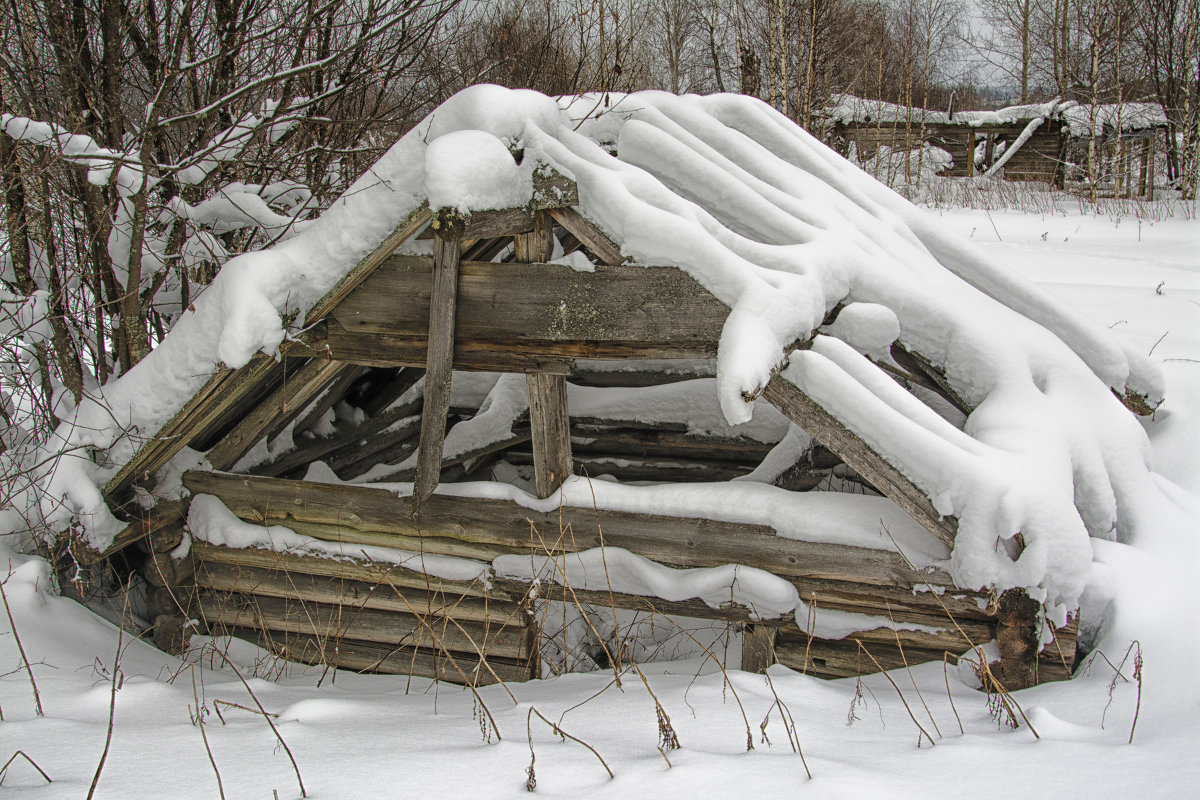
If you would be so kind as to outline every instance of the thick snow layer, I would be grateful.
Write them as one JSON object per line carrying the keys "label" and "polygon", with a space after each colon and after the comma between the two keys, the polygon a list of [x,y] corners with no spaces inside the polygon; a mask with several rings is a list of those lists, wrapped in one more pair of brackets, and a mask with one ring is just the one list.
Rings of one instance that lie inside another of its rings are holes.
{"label": "thick snow layer", "polygon": [[464,213],[476,210],[512,208],[526,205],[532,197],[531,172],[517,165],[505,144],[493,135],[481,130],[461,130],[446,134],[430,142],[425,154],[425,187],[430,208],[454,208]]}
{"label": "thick snow layer", "polygon": [[[720,339],[714,392],[726,427],[751,421],[758,392],[786,364],[786,350],[813,334],[836,303],[874,307],[868,322],[852,310],[844,336],[881,344],[898,329],[898,342],[927,356],[974,410],[961,432],[928,411],[857,352],[834,339],[795,356],[789,376],[880,451],[932,498],[939,511],[959,516],[964,533],[953,562],[956,577],[972,585],[1028,586],[1058,621],[1078,602],[1089,562],[1087,532],[1108,537],[1128,530],[1135,495],[1148,479],[1146,435],[1111,394],[1137,391],[1157,403],[1163,392],[1159,369],[1110,330],[1027,283],[826,148],[764,103],[740,96],[606,95],[553,100],[533,92],[479,85],[456,95],[405,136],[319,220],[271,250],[235,257],[152,355],[66,419],[50,449],[63,454],[44,471],[43,513],[56,528],[78,515],[95,546],[103,546],[118,527],[97,490],[132,454],[137,444],[171,417],[220,363],[239,367],[258,351],[274,352],[288,334],[281,319],[309,307],[424,201],[464,203],[469,208],[526,198],[524,172],[507,153],[522,152],[522,164],[554,168],[578,182],[580,210],[610,235],[635,264],[672,265],[686,271],[732,309]],[[451,451],[500,429],[524,403],[517,385],[504,400],[446,442]],[[1026,550],[1014,563],[1005,544],[1020,533]],[[787,427],[775,414],[767,441],[780,441]],[[587,408],[586,396],[571,400],[574,413]]]}

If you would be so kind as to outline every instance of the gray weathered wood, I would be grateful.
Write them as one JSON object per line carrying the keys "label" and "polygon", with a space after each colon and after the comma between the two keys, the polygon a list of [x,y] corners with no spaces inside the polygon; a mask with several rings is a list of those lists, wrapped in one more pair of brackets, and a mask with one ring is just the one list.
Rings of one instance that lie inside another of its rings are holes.
{"label": "gray weathered wood", "polygon": [[756,624],[747,626],[742,633],[741,656],[740,667],[744,672],[763,673],[775,662],[775,644],[778,633],[778,627],[774,626]]}
{"label": "gray weathered wood", "polygon": [[432,215],[428,207],[423,205],[416,209],[374,250],[361,261],[306,313],[306,325],[311,324],[324,316],[347,296],[389,256],[402,244],[431,222]]}
{"label": "gray weathered wood", "polygon": [[272,597],[389,611],[444,616],[460,620],[483,622],[489,619],[498,624],[524,624],[523,613],[517,604],[498,600],[448,595],[421,587],[392,588],[381,583],[327,577],[296,572],[228,564],[202,560],[196,567],[196,585],[204,588]]}
{"label": "gray weathered wood", "polygon": [[333,666],[344,670],[409,675],[456,683],[468,682],[477,686],[494,684],[498,679],[504,681],[523,681],[533,676],[536,665],[497,657],[488,658],[486,667],[481,664],[478,656],[464,653],[447,653],[420,648],[398,647],[349,639],[320,639],[306,634],[281,632],[269,633],[247,628],[229,628],[229,634],[258,643],[263,647],[292,661]]}
{"label": "gray weathered wood", "polygon": [[432,494],[440,478],[442,455],[451,390],[460,250],[460,240],[439,235],[434,243],[433,283],[430,301],[424,399],[417,470],[411,512],[416,515],[422,502]]}
{"label": "gray weathered wood", "polygon": [[[598,267],[595,272],[578,272],[562,265],[464,262],[460,267],[455,332],[455,367],[462,368],[506,367],[517,364],[580,358],[713,358],[728,309],[688,275],[673,267]],[[430,316],[429,299],[433,291],[430,259],[408,257],[391,259],[331,314],[321,345],[335,358],[369,364],[423,364]]]}
{"label": "gray weathered wood", "polygon": [[514,208],[495,210],[474,211],[467,216],[453,209],[442,208],[433,215],[431,227],[435,235],[448,239],[469,240],[477,240],[514,235],[531,231],[534,226],[534,212],[528,208]]}
{"label": "gray weathered wood", "polygon": [[223,592],[202,592],[198,598],[200,616],[212,630],[224,626],[306,634],[321,638],[346,638],[384,643],[396,646],[412,646],[461,652],[473,652],[515,659],[527,658],[530,641],[526,635],[523,614],[516,618],[516,624],[502,625],[497,621],[452,621],[437,617],[418,617],[411,613],[367,608],[343,603],[330,604],[292,599]]}
{"label": "gray weathered wood", "polygon": [[551,512],[538,512],[506,500],[475,498],[469,500],[436,494],[427,499],[419,521],[402,514],[408,502],[389,490],[367,486],[328,484],[206,472],[187,472],[183,483],[194,493],[216,494],[238,517],[251,522],[286,525],[290,519],[333,524],[351,528],[426,537],[444,536],[464,541],[511,546],[553,555],[601,546],[624,547],[640,555],[674,566],[718,566],[735,562],[758,567],[785,577],[822,579],[885,587],[922,587],[925,581],[942,588],[955,586],[947,573],[934,570],[916,576],[899,554],[886,551],[781,538],[769,527],[695,518],[669,517],[605,510],[598,513],[603,536],[597,528],[597,512],[592,508],[564,507]]}
{"label": "gray weathered wood", "polygon": [[213,468],[220,470],[229,469],[248,452],[281,420],[290,420],[298,415],[311,400],[336,379],[343,369],[358,369],[342,362],[313,360],[307,363],[294,375],[289,378],[269,396],[250,409],[242,418],[206,455]]}
{"label": "gray weathered wood", "polygon": [[554,493],[568,476],[572,474],[572,461],[566,386],[565,378],[561,375],[527,374],[536,491],[537,497],[544,498]]}
{"label": "gray weathered wood", "polygon": [[782,413],[806,431],[816,440],[834,453],[878,490],[893,501],[942,542],[953,548],[958,522],[952,517],[944,517],[938,513],[927,496],[894,466],[873,450],[824,408],[819,405],[783,376],[778,375],[770,381],[762,395]]}
{"label": "gray weathered wood", "polygon": [[604,265],[621,265],[625,260],[620,251],[620,247],[590,221],[572,208],[556,208],[549,211],[554,219],[588,248]]}
{"label": "gray weathered wood", "polygon": [[[302,433],[315,425],[334,406],[343,399],[349,389],[360,380],[368,368],[356,365],[345,364],[335,380],[328,386],[324,393],[309,405],[305,410],[304,415],[297,420],[294,430],[298,433]],[[272,440],[278,431],[268,433],[268,441]]]}

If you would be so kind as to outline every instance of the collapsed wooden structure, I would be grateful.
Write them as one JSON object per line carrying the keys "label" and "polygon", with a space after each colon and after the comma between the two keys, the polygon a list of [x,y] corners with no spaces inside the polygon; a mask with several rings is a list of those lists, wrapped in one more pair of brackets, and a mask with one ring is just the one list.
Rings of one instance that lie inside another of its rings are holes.
{"label": "collapsed wooden structure", "polygon": [[[539,676],[539,634],[547,601],[724,621],[743,633],[742,668],[761,669],[774,661],[822,677],[850,676],[957,655],[995,639],[1001,654],[994,671],[1009,688],[1069,677],[1075,655],[1075,622],[1057,631],[1048,647],[1038,648],[1038,605],[1015,589],[1004,594],[962,590],[943,569],[918,570],[890,544],[877,549],[781,538],[767,525],[570,506],[542,512],[508,499],[435,493],[436,486],[481,480],[499,462],[527,472],[537,497],[549,497],[572,472],[652,482],[721,481],[753,471],[774,445],[740,435],[736,429],[700,435],[677,423],[648,423],[631,416],[571,416],[567,404],[568,384],[611,392],[709,377],[728,309],[686,273],[674,267],[625,266],[620,247],[577,211],[574,187],[560,176],[544,176],[529,207],[464,214],[421,207],[307,314],[307,328],[275,358],[261,353],[242,368],[221,370],[106,486],[105,497],[133,519],[106,553],[76,553],[83,560],[98,558],[137,541],[146,555],[142,571],[151,588],[147,605],[160,646],[178,650],[190,630],[247,637],[292,660],[477,683]],[[598,547],[623,549],[669,567],[752,566],[790,582],[814,610],[863,613],[863,629],[841,639],[821,639],[793,620],[769,619],[746,605],[653,597],[484,572],[472,578],[438,576],[423,559],[466,558],[487,565],[502,554],[550,558]],[[761,395],[815,442],[775,483],[794,492],[841,480],[867,494],[887,497],[948,547],[957,529],[905,475],[780,373]],[[477,370],[526,375],[529,411],[499,433],[464,450],[444,452],[445,433],[481,413],[478,404],[454,407],[451,376]],[[195,536],[181,549],[192,497],[213,496],[244,524],[283,527],[314,546],[299,549],[214,543]],[[204,453],[213,471],[190,471],[182,479],[191,496],[139,511],[130,500],[133,490],[186,447]],[[969,411],[936,367],[920,355],[893,345],[894,377]],[[584,252],[597,266],[590,272],[548,262],[555,250]],[[287,430],[297,446],[272,458],[243,459]],[[341,484],[369,473],[374,480],[415,482],[411,498],[387,486]],[[397,255],[400,244],[432,238],[432,256]],[[340,480],[313,479],[309,467],[322,461]],[[391,550],[410,554],[403,566],[378,555]],[[328,422],[338,404],[356,410]]]}
{"label": "collapsed wooden structure", "polygon": [[[901,151],[913,150],[922,145],[929,145],[945,151],[952,157],[952,164],[940,173],[947,177],[971,177],[984,173],[1004,149],[1016,142],[1035,117],[1016,117],[1010,120],[981,122],[966,114],[957,114],[947,119],[939,114],[936,119],[923,120],[920,110],[914,110],[910,119],[868,120],[837,123],[832,130],[838,150],[845,155],[853,144],[860,160],[872,159],[883,147]],[[1003,175],[1006,180],[1022,182],[1042,182],[1061,188],[1064,179],[1068,141],[1066,127],[1061,119],[1051,118],[1038,127],[1004,165]]]}
{"label": "collapsed wooden structure", "polygon": [[[1094,107],[1072,103],[1017,106],[995,112],[963,111],[946,113],[891,105],[880,101],[843,97],[838,106],[830,110],[832,139],[839,152],[846,156],[852,147],[862,163],[874,158],[885,148],[903,153],[928,145],[948,152],[953,162],[939,174],[949,177],[971,177],[985,173],[1003,157],[1002,176],[1009,181],[1046,183],[1061,189],[1073,164],[1086,175],[1089,156],[1088,144],[1094,130],[1098,178],[1111,184],[1115,196],[1154,200],[1156,155],[1164,151],[1169,126],[1160,106],[1148,103],[1101,104]],[[895,176],[875,175],[886,180]],[[1006,148],[1015,150],[1005,157]]]}
{"label": "collapsed wooden structure", "polygon": [[491,86],[459,93],[407,135],[319,219],[292,239],[230,263],[160,345],[113,388],[124,404],[102,452],[95,436],[71,451],[69,500],[82,532],[67,542],[76,564],[112,557],[150,584],[143,611],[164,649],[182,650],[190,633],[235,634],[294,660],[338,668],[406,673],[478,685],[653,655],[659,628],[697,624],[729,634],[730,647],[693,649],[755,671],[776,662],[822,677],[844,677],[971,652],[988,685],[1015,688],[1071,675],[1078,608],[1092,566],[1089,536],[1107,536],[1125,522],[1121,496],[1138,480],[1145,435],[1127,413],[1149,414],[1161,399],[1161,374],[1103,328],[1031,289],[760,103],[731,95],[556,98]]}

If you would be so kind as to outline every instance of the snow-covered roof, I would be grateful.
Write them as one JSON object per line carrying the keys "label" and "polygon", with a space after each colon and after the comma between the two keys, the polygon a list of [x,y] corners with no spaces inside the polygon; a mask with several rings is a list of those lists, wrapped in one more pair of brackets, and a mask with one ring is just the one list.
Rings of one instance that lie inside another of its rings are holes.
{"label": "snow-covered roof", "polygon": [[[719,343],[716,389],[722,413],[731,424],[749,420],[754,399],[779,372],[924,491],[939,513],[959,520],[951,568],[961,586],[1027,587],[1061,625],[1084,589],[1092,560],[1089,535],[1111,538],[1134,513],[1123,502],[1147,476],[1148,443],[1140,425],[1113,395],[1137,394],[1157,404],[1163,387],[1156,367],[1110,332],[1011,274],[963,239],[944,233],[938,220],[882,186],[761,101],[736,95],[678,96],[654,92],[555,99],[529,91],[477,85],[454,96],[402,138],[318,220],[287,242],[233,259],[158,347],[129,373],[105,386],[102,403],[90,400],[63,416],[56,466],[43,477],[48,496],[66,502],[42,509],[53,524],[77,514],[99,548],[121,527],[105,506],[101,487],[133,456],[141,439],[160,429],[220,366],[240,367],[260,351],[275,352],[293,330],[313,322],[302,315],[428,200],[468,212],[527,201],[534,170],[545,165],[577,182],[579,211],[611,237],[632,264],[674,266],[686,272],[731,309]],[[893,342],[921,355],[944,373],[948,384],[972,411],[963,424],[945,419],[886,374]],[[828,313],[841,305],[836,323],[822,328]],[[88,448],[106,449],[106,458],[88,459]]]}
{"label": "snow-covered roof", "polygon": [[[1120,130],[1124,134],[1166,127],[1169,123],[1160,103],[1097,104],[1094,108],[1096,134]],[[1093,105],[1079,104],[1065,109],[1063,115],[1069,134],[1076,137],[1088,136],[1093,124]]]}
{"label": "snow-covered roof", "polygon": [[894,123],[924,120],[925,124],[954,124],[974,127],[981,126],[1023,124],[1035,119],[1043,119],[1062,110],[1067,104],[1051,101],[1046,103],[1017,105],[995,110],[970,110],[947,112],[902,106],[879,100],[868,99],[846,94],[833,96],[830,104],[822,110],[822,114],[837,123],[844,124]]}
{"label": "snow-covered roof", "polygon": [[[857,124],[920,122],[930,125],[962,125],[971,127],[1022,124],[1038,119],[1056,118],[1063,121],[1070,135],[1077,137],[1087,136],[1092,126],[1092,105],[1072,102],[1052,101],[1046,103],[1015,105],[992,111],[966,110],[951,113],[903,106],[841,93],[833,97],[830,104],[821,111],[822,115],[837,123],[846,125]],[[1120,129],[1124,134],[1167,126],[1168,122],[1161,105],[1154,103],[1132,102],[1119,104],[1100,104],[1095,106],[1095,126],[1098,133]]]}

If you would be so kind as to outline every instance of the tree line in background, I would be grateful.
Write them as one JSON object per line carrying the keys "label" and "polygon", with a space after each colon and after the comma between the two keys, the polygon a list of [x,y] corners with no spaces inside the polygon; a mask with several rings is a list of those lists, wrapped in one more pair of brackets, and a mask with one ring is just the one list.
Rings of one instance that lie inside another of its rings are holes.
{"label": "tree line in background", "polygon": [[676,92],[734,91],[758,96],[819,135],[822,108],[841,92],[941,111],[1061,98],[1090,102],[1159,102],[1171,124],[1172,172],[1180,190],[1195,186],[1200,38],[1199,0],[977,0],[971,14],[960,0],[174,0],[8,0],[0,6],[0,167],[5,215],[0,283],[0,452],[15,453],[45,439],[60,412],[145,356],[228,257],[284,238],[344,190],[394,139],[455,91],[486,81],[558,94],[655,88]]}

